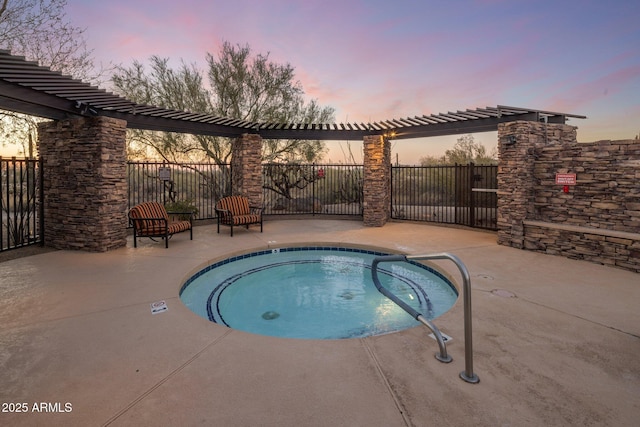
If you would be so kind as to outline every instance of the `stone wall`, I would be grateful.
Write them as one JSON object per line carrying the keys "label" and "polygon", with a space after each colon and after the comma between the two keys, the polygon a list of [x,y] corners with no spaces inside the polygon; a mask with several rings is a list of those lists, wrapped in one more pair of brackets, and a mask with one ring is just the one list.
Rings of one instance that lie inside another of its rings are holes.
{"label": "stone wall", "polygon": [[[542,147],[537,150],[537,158],[534,168],[534,176],[536,180],[534,206],[537,220],[547,221],[592,227],[625,232],[631,231],[640,232],[640,141],[628,140],[624,141],[602,141],[591,143],[567,143]],[[561,192],[562,187],[555,184],[555,173],[575,173],[577,177],[577,185],[569,187],[569,193]]]}
{"label": "stone wall", "polygon": [[[631,140],[623,141],[602,141],[591,143],[577,143],[576,128],[572,126],[531,122],[514,122],[499,125],[498,216],[498,243],[504,245],[601,263],[640,272],[640,170],[640,142]],[[576,174],[576,185],[569,186],[566,193],[563,185],[557,185],[554,180],[557,173]],[[508,139],[511,134],[515,139],[512,144]]]}
{"label": "stone wall", "polygon": [[526,236],[525,241],[525,249],[576,259],[581,259],[606,265],[618,267],[633,271],[640,272],[640,234],[629,232],[618,232],[601,229],[545,222],[526,220],[525,225]]}
{"label": "stone wall", "polygon": [[364,152],[363,167],[364,171],[363,188],[363,220],[365,226],[382,226],[389,220],[390,216],[391,174],[391,157],[390,144],[389,140],[381,136],[364,136]]}
{"label": "stone wall", "polygon": [[43,123],[39,127],[39,150],[44,172],[44,213],[45,245],[59,249],[74,249],[97,252],[107,251],[126,245],[127,225],[127,189],[126,174],[125,121],[101,117],[85,118]]}
{"label": "stone wall", "polygon": [[232,158],[231,162],[232,174],[232,195],[242,195],[248,198],[250,205],[255,206],[263,206],[263,200],[262,151],[262,138],[256,134],[244,134],[234,141],[232,148]]}

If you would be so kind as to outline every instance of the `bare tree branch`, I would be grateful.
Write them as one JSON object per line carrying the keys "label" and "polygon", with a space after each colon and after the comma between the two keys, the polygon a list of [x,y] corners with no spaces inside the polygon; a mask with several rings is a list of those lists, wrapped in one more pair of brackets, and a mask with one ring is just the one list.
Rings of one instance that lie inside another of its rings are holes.
{"label": "bare tree branch", "polygon": [[[152,56],[149,61],[149,69],[136,60],[131,67],[117,67],[112,81],[117,91],[122,95],[137,102],[181,110],[185,110],[250,121],[275,122],[333,122],[334,109],[329,107],[320,107],[316,101],[305,103],[301,84],[295,80],[294,68],[289,64],[278,64],[270,61],[268,53],[253,55],[248,45],[240,46],[225,42],[217,56],[206,54],[207,72],[211,89],[206,91],[202,74],[195,65],[182,64],[177,69],[169,66],[169,59]],[[178,136],[153,132],[153,148],[161,157],[185,160],[195,160],[210,159],[219,164],[227,164],[231,154],[230,142],[227,138],[187,135]],[[320,159],[326,150],[322,141],[270,140],[264,142],[263,159],[268,162],[301,162],[310,163]],[[149,140],[136,134],[139,144]]]}

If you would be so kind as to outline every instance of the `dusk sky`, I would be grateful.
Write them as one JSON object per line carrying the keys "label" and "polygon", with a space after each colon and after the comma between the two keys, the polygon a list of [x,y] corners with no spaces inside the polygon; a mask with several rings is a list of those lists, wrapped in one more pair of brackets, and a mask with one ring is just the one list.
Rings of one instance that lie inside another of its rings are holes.
{"label": "dusk sky", "polygon": [[[107,0],[68,0],[68,17],[73,25],[86,29],[85,36],[97,62],[131,65],[134,59],[147,63],[151,54],[171,58],[172,64],[195,63],[204,71],[206,52],[216,55],[223,41],[250,46],[255,53],[268,53],[273,61],[291,64],[309,99],[317,99],[321,105],[335,107],[337,122],[366,122],[501,105],[587,115],[587,120],[574,119],[568,123],[578,126],[578,141],[585,142],[606,139],[629,139],[640,133],[640,0],[476,0],[472,1],[384,0],[315,0],[295,1],[273,0]],[[414,163],[422,155],[442,155],[459,137],[394,141],[393,149],[403,163]],[[495,145],[496,133],[474,135],[489,148]],[[332,152],[331,159],[339,162],[343,157]],[[359,140],[350,144],[360,149]]]}

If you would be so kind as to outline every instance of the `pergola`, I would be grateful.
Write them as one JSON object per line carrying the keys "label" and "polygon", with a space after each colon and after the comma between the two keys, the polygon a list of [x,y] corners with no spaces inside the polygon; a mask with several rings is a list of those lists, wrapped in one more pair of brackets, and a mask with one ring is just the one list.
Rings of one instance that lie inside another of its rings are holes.
{"label": "pergola", "polygon": [[569,118],[587,118],[579,115],[504,106],[480,108],[469,110],[386,120],[369,123],[275,123],[253,122],[193,112],[173,110],[154,106],[139,104],[115,94],[26,60],[5,50],[0,50],[0,109],[8,110],[55,120],[62,120],[77,117],[102,116],[125,120],[128,128],[239,138],[243,134],[257,134],[264,139],[355,140],[374,135],[392,136],[396,139],[405,139],[493,131],[497,130],[499,123],[518,121],[529,121],[565,124]]}
{"label": "pergola", "polygon": [[[127,227],[127,199],[126,128],[217,136],[232,138],[231,173],[232,193],[245,195],[253,205],[263,205],[263,179],[261,165],[263,139],[352,140],[363,140],[363,223],[367,226],[383,226],[390,217],[391,178],[390,139],[406,139],[492,131],[498,131],[498,138],[511,148],[508,155],[515,159],[528,158],[526,149],[532,138],[547,137],[547,128],[551,128],[563,138],[563,131],[571,138],[576,129],[565,125],[568,118],[585,118],[585,116],[504,106],[491,107],[367,123],[277,123],[255,122],[140,104],[1,50],[0,51],[0,108],[53,120],[39,124],[39,155],[44,178],[41,185],[43,221],[47,245],[62,249],[77,249],[93,251],[106,251],[126,245]],[[526,187],[526,181],[512,187]],[[513,174],[519,180],[522,174]]]}

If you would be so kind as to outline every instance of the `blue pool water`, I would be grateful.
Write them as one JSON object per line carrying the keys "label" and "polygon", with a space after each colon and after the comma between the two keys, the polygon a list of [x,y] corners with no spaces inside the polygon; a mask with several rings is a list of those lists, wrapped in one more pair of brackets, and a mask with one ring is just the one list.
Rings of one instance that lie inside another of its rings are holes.
{"label": "blue pool water", "polygon": [[[263,335],[296,338],[323,339],[355,338],[392,332],[415,326],[419,323],[391,301],[378,292],[371,278],[372,259],[384,253],[358,249],[323,247],[305,247],[264,250],[227,259],[204,268],[189,279],[182,287],[180,297],[184,304],[197,314],[212,321],[236,329]],[[437,271],[418,263],[397,262],[379,264],[381,283],[430,320],[440,316],[454,304],[458,295],[454,287]]]}

